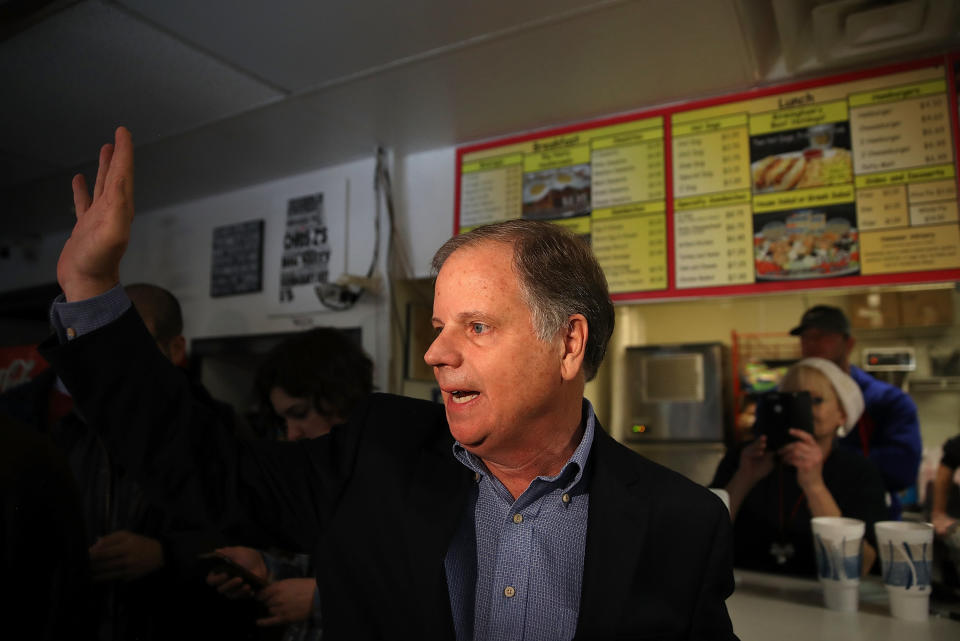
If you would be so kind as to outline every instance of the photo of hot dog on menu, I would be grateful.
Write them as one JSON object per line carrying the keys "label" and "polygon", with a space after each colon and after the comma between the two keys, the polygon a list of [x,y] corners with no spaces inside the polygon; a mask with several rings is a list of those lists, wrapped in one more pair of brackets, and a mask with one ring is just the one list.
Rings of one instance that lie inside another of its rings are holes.
{"label": "photo of hot dog on menu", "polygon": [[751,137],[751,175],[754,193],[762,194],[852,182],[852,161],[850,147],[849,125],[845,122],[819,124],[805,128]]}

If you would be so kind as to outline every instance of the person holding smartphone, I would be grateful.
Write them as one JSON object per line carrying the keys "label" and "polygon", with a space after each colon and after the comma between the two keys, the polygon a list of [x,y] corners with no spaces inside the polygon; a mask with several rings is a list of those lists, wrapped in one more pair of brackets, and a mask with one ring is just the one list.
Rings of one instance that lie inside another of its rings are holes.
{"label": "person holding smartphone", "polygon": [[[791,367],[781,382],[780,393],[783,404],[796,393],[809,394],[808,405],[798,401],[795,406],[808,408],[809,414],[785,412],[782,420],[775,419],[776,413],[758,407],[757,438],[742,448],[729,450],[720,463],[711,486],[725,489],[729,493],[731,516],[734,522],[734,565],[742,568],[788,574],[813,576],[816,571],[810,519],[817,516],[846,516],[863,520],[867,525],[863,571],[868,572],[876,557],[873,523],[886,518],[887,510],[882,479],[872,461],[835,446],[836,439],[855,425],[863,410],[863,397],[855,381],[832,362],[821,358],[805,358]],[[797,429],[805,423],[810,430]]]}
{"label": "person holding smartphone", "polygon": [[[329,327],[319,327],[289,337],[272,349],[257,370],[254,385],[264,422],[273,424],[280,440],[295,441],[327,437],[334,425],[342,423],[373,391],[373,363],[360,346],[339,330]],[[261,550],[244,546],[230,546],[217,549],[214,557],[227,562],[213,568],[206,581],[227,598],[256,598],[266,606],[268,616],[257,619],[257,624],[264,627],[285,626],[281,641],[319,641],[322,636],[321,604],[311,555],[288,552],[277,549]]]}

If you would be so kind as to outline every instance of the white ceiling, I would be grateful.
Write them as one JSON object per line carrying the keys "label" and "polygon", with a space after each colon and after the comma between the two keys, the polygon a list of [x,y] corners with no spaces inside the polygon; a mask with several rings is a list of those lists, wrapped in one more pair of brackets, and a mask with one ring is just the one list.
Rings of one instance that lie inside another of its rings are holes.
{"label": "white ceiling", "polygon": [[[445,146],[679,100],[752,87],[777,73],[778,39],[770,0],[56,0],[0,0],[0,236],[26,235],[71,227],[69,176],[77,170],[93,171],[90,162],[118,124],[129,126],[137,144],[137,206],[148,209],[372,154],[378,143],[402,153]],[[9,17],[24,4],[42,6],[37,14]]]}

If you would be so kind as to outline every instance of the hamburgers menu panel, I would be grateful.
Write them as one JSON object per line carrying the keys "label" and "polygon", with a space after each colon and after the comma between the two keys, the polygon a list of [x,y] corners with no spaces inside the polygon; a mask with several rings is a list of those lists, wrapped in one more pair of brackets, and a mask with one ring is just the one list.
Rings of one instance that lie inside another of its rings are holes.
{"label": "hamburgers menu panel", "polygon": [[885,70],[871,71],[700,102],[460,149],[457,232],[497,220],[521,217],[555,221],[590,239],[616,298],[734,293],[843,284],[919,281],[960,277],[960,221],[957,203],[956,147],[953,133],[956,100],[943,62],[925,61]]}

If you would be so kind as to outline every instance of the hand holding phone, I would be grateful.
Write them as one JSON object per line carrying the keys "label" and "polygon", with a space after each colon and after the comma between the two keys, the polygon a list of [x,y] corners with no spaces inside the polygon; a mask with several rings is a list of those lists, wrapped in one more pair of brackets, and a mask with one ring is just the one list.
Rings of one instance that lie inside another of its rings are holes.
{"label": "hand holding phone", "polygon": [[799,429],[813,434],[812,400],[808,391],[792,392],[775,391],[763,394],[758,400],[756,416],[755,429],[758,436],[763,435],[767,436],[767,449],[775,452],[796,438],[789,434],[789,428]]}
{"label": "hand holding phone", "polygon": [[244,582],[249,585],[254,592],[258,591],[267,586],[270,582],[265,578],[258,575],[242,565],[225,555],[219,552],[212,552],[201,554],[197,557],[205,567],[207,574],[214,573],[225,574],[231,578],[239,578]]}

